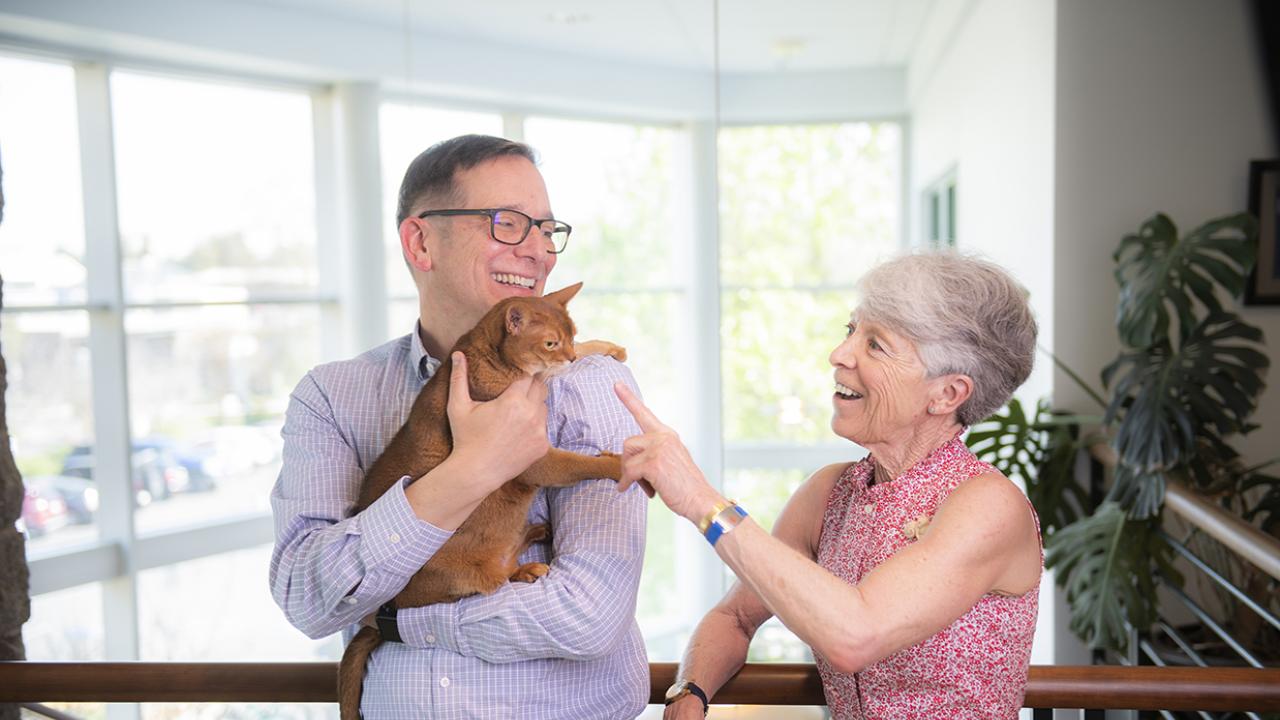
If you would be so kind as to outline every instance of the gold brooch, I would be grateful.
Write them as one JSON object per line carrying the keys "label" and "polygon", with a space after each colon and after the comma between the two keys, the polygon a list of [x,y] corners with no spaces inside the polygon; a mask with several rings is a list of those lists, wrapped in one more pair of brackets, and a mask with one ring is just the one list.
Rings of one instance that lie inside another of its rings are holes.
{"label": "gold brooch", "polygon": [[909,521],[903,525],[902,530],[903,535],[909,539],[919,540],[927,530],[930,521],[930,517],[922,514],[913,520]]}

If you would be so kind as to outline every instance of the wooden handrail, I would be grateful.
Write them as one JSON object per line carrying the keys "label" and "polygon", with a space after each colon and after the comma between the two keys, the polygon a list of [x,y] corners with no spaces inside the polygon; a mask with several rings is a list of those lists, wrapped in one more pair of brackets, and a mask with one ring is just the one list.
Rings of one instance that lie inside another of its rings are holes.
{"label": "wooden handrail", "polygon": [[[336,663],[194,663],[116,662],[73,663],[0,661],[0,702],[88,701],[93,702],[335,702]],[[1123,667],[1115,666],[1032,666],[1023,705],[1035,708],[1078,708],[1231,711],[1280,711],[1280,669]],[[712,698],[715,704],[778,705],[825,705],[820,679],[813,664],[748,664]],[[675,663],[652,663],[650,703],[660,703],[664,689],[674,680]]]}
{"label": "wooden handrail", "polygon": [[1170,510],[1273,578],[1280,580],[1280,541],[1251,525],[1178,482],[1170,481],[1166,489],[1166,505]]}
{"label": "wooden handrail", "polygon": [[[1194,491],[1175,478],[1167,478],[1165,501],[1167,507],[1190,524],[1219,542],[1275,579],[1280,581],[1280,540],[1253,526]],[[1117,466],[1117,457],[1113,448],[1103,443],[1098,443],[1089,448],[1091,455],[1106,467],[1113,468]]]}

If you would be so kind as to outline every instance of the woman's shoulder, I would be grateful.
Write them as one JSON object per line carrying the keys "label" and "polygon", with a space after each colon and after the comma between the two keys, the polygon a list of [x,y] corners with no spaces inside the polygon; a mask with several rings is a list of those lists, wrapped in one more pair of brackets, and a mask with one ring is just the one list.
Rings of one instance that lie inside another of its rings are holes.
{"label": "woman's shoulder", "polygon": [[948,526],[991,539],[995,543],[1016,542],[1028,536],[1028,531],[1034,529],[1034,512],[1027,497],[1019,487],[997,470],[993,468],[963,481],[949,493],[939,507],[940,519],[945,518]]}

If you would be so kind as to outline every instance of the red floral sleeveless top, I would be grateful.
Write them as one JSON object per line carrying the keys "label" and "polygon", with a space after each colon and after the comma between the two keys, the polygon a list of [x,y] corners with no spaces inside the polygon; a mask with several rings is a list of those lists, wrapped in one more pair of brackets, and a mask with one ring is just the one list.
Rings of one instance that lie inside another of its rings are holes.
{"label": "red floral sleeveless top", "polygon": [[[1016,718],[1022,704],[1038,607],[1038,586],[1019,597],[985,594],[967,614],[927,640],[888,656],[855,674],[838,673],[821,657],[816,658],[828,704],[836,720],[895,718]],[[819,565],[853,585],[863,577],[917,538],[949,493],[966,480],[995,469],[975,457],[957,436],[893,481],[868,486],[875,465],[871,456],[850,466],[837,481],[828,499],[818,551]]]}

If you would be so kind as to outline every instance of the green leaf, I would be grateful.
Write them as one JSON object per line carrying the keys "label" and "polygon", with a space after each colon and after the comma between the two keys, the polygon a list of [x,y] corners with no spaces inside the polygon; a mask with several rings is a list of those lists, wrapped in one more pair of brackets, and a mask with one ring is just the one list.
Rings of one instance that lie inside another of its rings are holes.
{"label": "green leaf", "polygon": [[1104,369],[1103,378],[1113,392],[1104,421],[1108,424],[1119,420],[1113,443],[1122,464],[1141,476],[1168,471],[1187,461],[1196,452],[1198,437],[1207,436],[1211,442],[1221,442],[1222,436],[1245,431],[1262,385],[1262,374],[1269,364],[1267,357],[1249,344],[1259,344],[1261,333],[1231,313],[1212,313],[1181,338],[1181,345],[1175,352],[1165,340],[1138,351],[1123,354]]}
{"label": "green leaf", "polygon": [[[1243,514],[1245,520],[1258,523],[1263,531],[1280,539],[1280,478],[1262,473],[1254,468],[1245,471],[1239,481],[1240,495],[1246,502],[1246,508]],[[1266,489],[1261,495],[1257,495],[1257,488]],[[1249,497],[1257,497],[1253,502],[1249,502]]]}
{"label": "green leaf", "polygon": [[1075,457],[1083,445],[1078,437],[1080,424],[1096,424],[1101,418],[1052,414],[1046,401],[1039,401],[1033,417],[1028,417],[1020,401],[1014,397],[1002,410],[973,428],[966,438],[966,443],[979,458],[990,463],[1006,476],[1023,482],[1028,495],[1040,518],[1042,536],[1046,537],[1054,531],[1072,523],[1089,507],[1087,490],[1075,476]]}
{"label": "green leaf", "polygon": [[1195,305],[1199,305],[1211,313],[1223,311],[1215,290],[1220,287],[1233,299],[1242,293],[1255,260],[1256,221],[1246,212],[1209,221],[1179,241],[1174,223],[1165,214],[1157,214],[1143,224],[1138,233],[1125,236],[1113,256],[1117,264],[1114,274],[1120,288],[1116,323],[1122,342],[1133,348],[1145,348],[1169,336],[1170,315],[1178,319],[1180,331],[1185,332],[1196,325]]}
{"label": "green leaf", "polygon": [[1091,647],[1125,651],[1128,640],[1126,622],[1140,630],[1149,627],[1156,617],[1155,571],[1157,567],[1177,578],[1169,560],[1170,550],[1155,530],[1159,522],[1130,520],[1119,505],[1108,502],[1099,507],[1093,516],[1085,518],[1055,533],[1046,545],[1046,567],[1058,568],[1058,582],[1064,587],[1071,610],[1070,628]]}
{"label": "green leaf", "polygon": [[1114,482],[1105,500],[1115,503],[1126,510],[1131,518],[1138,520],[1149,518],[1159,513],[1162,506],[1166,490],[1166,479],[1163,472],[1147,473],[1134,470],[1126,465],[1122,464],[1116,467],[1114,474]]}

